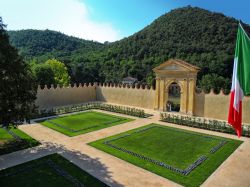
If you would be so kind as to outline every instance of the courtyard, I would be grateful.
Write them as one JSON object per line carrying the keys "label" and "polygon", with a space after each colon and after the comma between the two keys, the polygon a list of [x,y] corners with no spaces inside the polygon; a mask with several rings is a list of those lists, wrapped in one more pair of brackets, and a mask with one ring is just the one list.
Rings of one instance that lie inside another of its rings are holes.
{"label": "courtyard", "polygon": [[[206,186],[217,185],[232,186],[249,184],[249,179],[247,173],[249,173],[249,163],[245,163],[249,157],[250,143],[248,138],[241,138],[241,141],[237,140],[236,136],[215,132],[176,125],[159,121],[160,117],[159,112],[151,110],[146,110],[147,113],[154,114],[148,118],[140,118],[104,111],[95,110],[71,115],[58,116],[49,120],[64,126],[61,128],[53,124],[47,123],[47,120],[19,126],[20,130],[40,142],[40,145],[31,148],[25,149],[0,156],[0,177],[3,177],[5,173],[11,174],[13,170],[24,170],[31,165],[33,166],[42,162],[44,164],[33,172],[28,171],[25,175],[26,180],[21,180],[23,174],[11,176],[14,187],[16,182],[20,180],[20,184],[31,184],[32,180],[27,180],[31,177],[37,176],[41,177],[42,181],[48,181],[52,179],[63,181],[70,186],[73,182],[64,177],[64,180],[60,180],[61,176],[47,163],[50,159],[77,181],[86,186],[175,186],[183,185],[186,186]],[[72,128],[78,130],[88,128],[88,119],[93,119],[91,125],[95,127],[89,131],[84,130],[77,134],[73,134],[63,127]],[[71,122],[78,125],[70,126]],[[86,179],[92,183],[86,183]],[[5,184],[6,177],[2,183]],[[97,129],[95,125],[100,125]],[[233,180],[225,180],[229,178]]]}

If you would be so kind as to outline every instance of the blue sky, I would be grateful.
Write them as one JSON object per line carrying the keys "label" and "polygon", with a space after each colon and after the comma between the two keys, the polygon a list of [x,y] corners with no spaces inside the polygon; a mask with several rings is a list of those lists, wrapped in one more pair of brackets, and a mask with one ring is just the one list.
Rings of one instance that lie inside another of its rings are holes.
{"label": "blue sky", "polygon": [[167,0],[84,0],[16,0],[0,0],[0,15],[8,26],[7,29],[12,30],[29,29],[27,28],[38,29],[49,29],[59,31],[64,33],[70,35],[86,39],[94,40],[102,42],[107,41],[114,41],[130,35],[140,30],[151,23],[154,20],[163,14],[173,9],[189,5],[196,6],[213,11],[220,12],[228,16],[234,17],[250,24],[250,0]]}

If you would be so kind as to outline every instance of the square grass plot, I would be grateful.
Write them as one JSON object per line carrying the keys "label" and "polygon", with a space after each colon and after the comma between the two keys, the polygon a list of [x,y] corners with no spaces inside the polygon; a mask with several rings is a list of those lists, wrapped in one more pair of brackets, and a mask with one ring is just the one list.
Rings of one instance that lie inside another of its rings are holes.
{"label": "square grass plot", "polygon": [[200,186],[208,177],[242,142],[235,140],[187,131],[155,124],[151,124],[146,126],[139,128],[117,135],[90,143],[90,145],[129,162],[133,164],[148,170],[185,186]]}
{"label": "square grass plot", "polygon": [[90,175],[61,156],[57,154],[53,154],[48,156],[19,165],[0,171],[0,186],[13,187],[19,186],[42,187],[70,187],[74,186],[95,187],[106,187],[107,185]]}
{"label": "square grass plot", "polygon": [[81,113],[64,116],[61,117],[51,118],[41,122],[41,124],[55,130],[60,132],[68,136],[74,136],[98,130],[116,125],[117,125],[131,121],[133,120],[131,119],[130,119],[122,117],[94,111],[86,111],[88,112],[83,112]]}

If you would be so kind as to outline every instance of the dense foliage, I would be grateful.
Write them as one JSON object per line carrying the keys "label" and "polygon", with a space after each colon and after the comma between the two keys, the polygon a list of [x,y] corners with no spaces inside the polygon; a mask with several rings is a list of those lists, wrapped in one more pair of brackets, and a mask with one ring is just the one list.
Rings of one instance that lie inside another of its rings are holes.
{"label": "dense foliage", "polygon": [[33,59],[30,63],[30,66],[36,79],[37,84],[42,86],[46,85],[51,86],[51,85],[68,86],[70,83],[70,78],[67,67],[66,67],[64,63],[55,59],[50,59],[43,63],[38,63],[34,60]]}
{"label": "dense foliage", "polygon": [[11,124],[13,125],[17,125],[21,123],[28,118],[35,108],[34,105],[34,101],[36,98],[36,90],[37,90],[35,82],[29,67],[18,54],[17,50],[9,44],[9,38],[5,30],[5,27],[2,21],[2,19],[0,16],[0,125],[7,127]]}
{"label": "dense foliage", "polygon": [[36,83],[37,81],[38,85],[40,85],[44,86],[45,85],[49,85],[49,86],[53,84],[54,86],[55,84],[55,82],[54,73],[51,67],[47,64],[37,64],[32,67],[34,74],[36,78]]}
{"label": "dense foliage", "polygon": [[[129,37],[113,43],[108,43],[102,44],[66,36],[60,33],[52,31],[37,31],[31,30],[15,31],[9,32],[11,38],[12,44],[19,48],[21,53],[28,59],[37,58],[39,60],[44,61],[50,58],[56,58],[65,63],[68,67],[72,82],[91,82],[95,81],[104,82],[120,82],[122,78],[129,75],[135,77],[140,81],[151,84],[154,79],[152,68],[162,63],[170,58],[178,58],[184,60],[201,68],[198,78],[200,80],[207,78],[201,78],[208,74],[213,74],[223,80],[222,88],[228,90],[231,78],[235,44],[238,21],[233,18],[227,17],[222,14],[212,12],[198,8],[188,7],[173,10],[157,19],[151,24],[140,31]],[[246,31],[250,34],[250,27],[244,24]],[[202,85],[202,81],[198,81],[198,85]],[[214,80],[212,87],[216,85]]]}
{"label": "dense foliage", "polygon": [[9,37],[10,35],[10,40],[11,44],[18,48],[20,53],[27,59],[35,58],[39,61],[45,61],[50,58],[61,58],[65,60],[69,59],[73,56],[102,48],[103,44],[97,42],[89,41],[69,36],[59,32],[48,30],[37,30],[27,29],[29,30],[12,31],[8,31]]}
{"label": "dense foliage", "polygon": [[51,69],[54,75],[55,84],[57,84],[61,86],[65,86],[69,85],[70,81],[70,76],[68,74],[67,68],[64,63],[61,62],[55,59],[50,59],[45,62],[45,65],[48,65]]}

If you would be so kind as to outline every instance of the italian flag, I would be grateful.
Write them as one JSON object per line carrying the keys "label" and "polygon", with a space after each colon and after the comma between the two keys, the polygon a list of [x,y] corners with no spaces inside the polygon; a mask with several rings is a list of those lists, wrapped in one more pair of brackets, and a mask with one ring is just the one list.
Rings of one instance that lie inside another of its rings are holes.
{"label": "italian flag", "polygon": [[239,138],[241,136],[242,126],[242,102],[244,95],[250,95],[250,39],[244,30],[241,24],[239,22],[237,37],[235,53],[233,74],[231,91],[230,98],[230,105],[228,117],[228,123],[232,125],[234,128]]}

